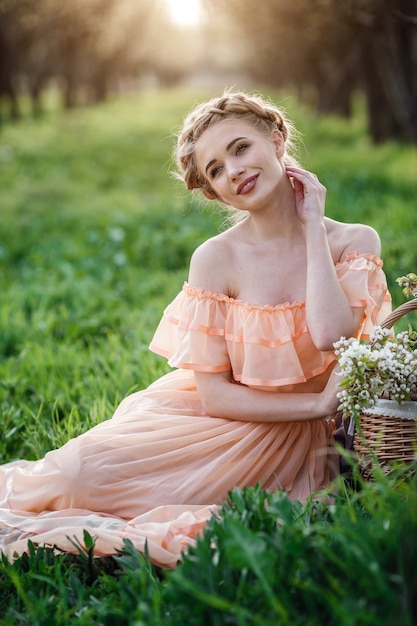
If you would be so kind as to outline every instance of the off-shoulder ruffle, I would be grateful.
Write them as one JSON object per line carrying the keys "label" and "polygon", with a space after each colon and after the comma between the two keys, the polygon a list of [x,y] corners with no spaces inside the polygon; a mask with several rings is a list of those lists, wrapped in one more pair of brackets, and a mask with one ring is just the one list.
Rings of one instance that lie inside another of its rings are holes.
{"label": "off-shoulder ruffle", "polygon": [[[323,373],[334,359],[334,352],[320,352],[313,344],[306,325],[305,302],[300,302],[265,305],[251,303],[189,285],[184,283],[182,290],[166,309],[152,341],[150,349],[166,357],[171,366],[186,369],[211,372],[233,371],[234,380],[253,386],[278,387],[302,383]],[[382,260],[374,255],[351,252],[334,267],[351,306],[366,308],[356,336],[367,339],[374,325],[380,322],[391,310],[391,300],[387,289]]]}
{"label": "off-shoulder ruffle", "polygon": [[335,268],[341,285],[352,307],[365,307],[364,314],[356,336],[364,340],[368,340],[374,326],[381,323],[392,310],[391,296],[388,291],[386,279],[383,269],[383,262],[378,256],[371,254],[358,254],[354,252],[349,252],[343,261],[336,264]]}

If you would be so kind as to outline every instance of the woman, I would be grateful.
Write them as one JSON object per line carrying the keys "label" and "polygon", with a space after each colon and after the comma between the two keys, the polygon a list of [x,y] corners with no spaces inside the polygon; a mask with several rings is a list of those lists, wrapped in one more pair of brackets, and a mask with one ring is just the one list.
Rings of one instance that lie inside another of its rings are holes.
{"label": "woman", "polygon": [[142,551],[146,540],[153,563],[172,568],[230,489],[261,483],[265,489],[286,491],[291,499],[303,499],[328,485],[336,471],[332,449],[332,417],[338,406],[333,343],[342,336],[365,336],[391,306],[380,256],[380,239],[373,229],[360,224],[342,224],[324,216],[325,190],[315,176],[299,167],[291,156],[292,128],[275,106],[259,97],[240,93],[229,93],[201,105],[187,117],[178,139],[176,158],[185,185],[233,208],[240,217],[232,227],[201,245],[192,256],[188,280],[164,313],[150,349],[166,357],[175,370],[142,391],[126,397],[111,418],[38,461],[14,461],[0,469],[0,548],[10,556],[26,549],[28,540],[72,551],[76,542],[82,543],[84,529],[96,538],[96,555],[113,554],[127,537]]}

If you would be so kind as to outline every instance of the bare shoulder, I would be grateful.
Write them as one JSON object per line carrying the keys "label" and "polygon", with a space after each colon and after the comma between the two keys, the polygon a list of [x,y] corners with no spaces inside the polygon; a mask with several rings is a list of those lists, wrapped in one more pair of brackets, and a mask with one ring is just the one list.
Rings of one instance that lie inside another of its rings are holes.
{"label": "bare shoulder", "polygon": [[231,266],[233,258],[233,240],[228,233],[230,231],[226,231],[218,235],[207,240],[196,249],[191,257],[189,275],[188,281],[190,285],[215,292],[228,295],[229,289],[229,270]]}
{"label": "bare shoulder", "polygon": [[349,252],[355,252],[359,254],[368,253],[381,256],[381,241],[379,235],[375,229],[370,226],[363,224],[353,224],[340,222],[326,218],[326,225],[329,243],[333,253],[336,258],[341,259]]}

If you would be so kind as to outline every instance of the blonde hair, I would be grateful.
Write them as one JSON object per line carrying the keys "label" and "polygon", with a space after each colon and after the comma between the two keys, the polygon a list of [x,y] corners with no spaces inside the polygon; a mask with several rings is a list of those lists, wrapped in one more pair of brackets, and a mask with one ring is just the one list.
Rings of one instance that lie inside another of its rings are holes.
{"label": "blonde hair", "polygon": [[267,133],[276,130],[280,131],[285,141],[286,149],[284,157],[284,163],[296,165],[297,161],[293,154],[295,150],[295,140],[297,133],[291,122],[285,118],[283,111],[270,101],[257,94],[227,91],[222,96],[214,98],[199,105],[185,118],[182,129],[178,135],[174,156],[179,171],[178,178],[183,181],[189,190],[198,189],[202,190],[205,196],[211,199],[219,199],[210,184],[198,169],[195,154],[195,146],[197,141],[206,129],[225,119],[239,119],[244,120]]}

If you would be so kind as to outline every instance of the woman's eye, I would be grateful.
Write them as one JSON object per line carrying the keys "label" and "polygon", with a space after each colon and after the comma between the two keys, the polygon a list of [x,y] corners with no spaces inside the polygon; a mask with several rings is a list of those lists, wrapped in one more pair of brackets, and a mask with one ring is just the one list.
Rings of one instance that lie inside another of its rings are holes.
{"label": "woman's eye", "polygon": [[215,166],[210,172],[211,178],[215,178],[217,174],[221,171],[222,167],[220,166]]}
{"label": "woman's eye", "polygon": [[241,144],[237,146],[236,151],[236,155],[238,155],[245,151],[248,146],[248,144]]}

